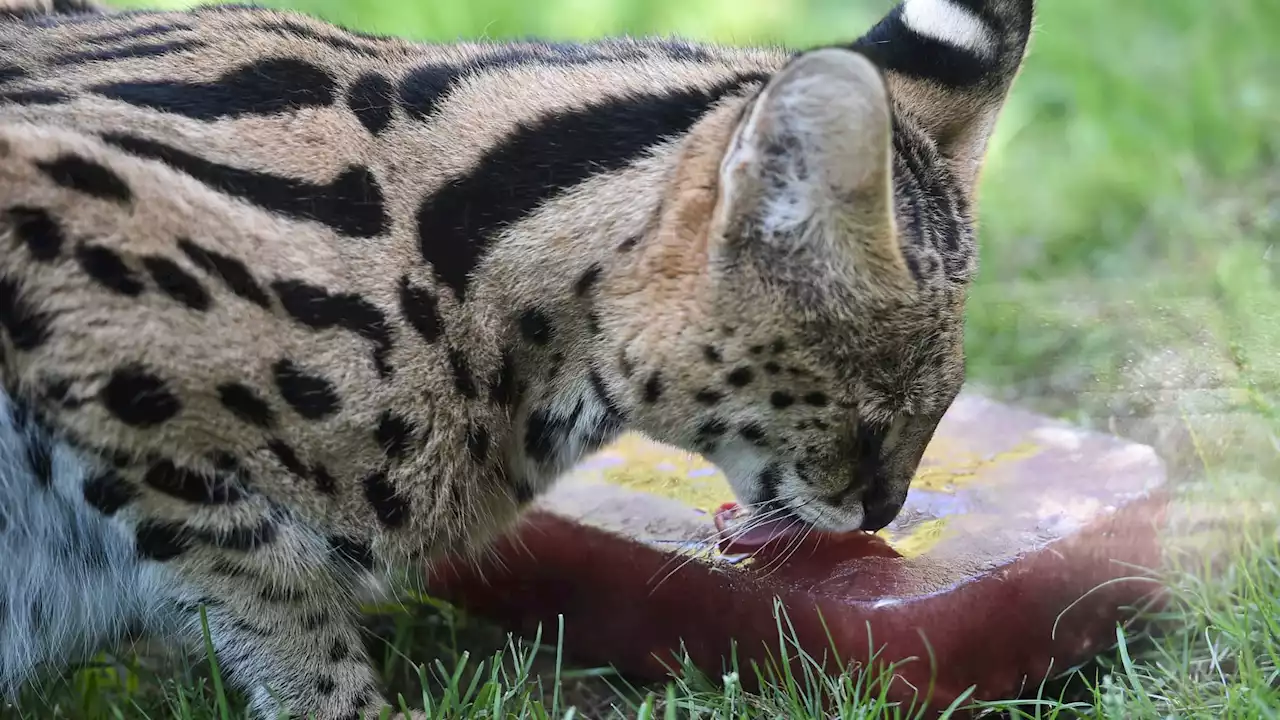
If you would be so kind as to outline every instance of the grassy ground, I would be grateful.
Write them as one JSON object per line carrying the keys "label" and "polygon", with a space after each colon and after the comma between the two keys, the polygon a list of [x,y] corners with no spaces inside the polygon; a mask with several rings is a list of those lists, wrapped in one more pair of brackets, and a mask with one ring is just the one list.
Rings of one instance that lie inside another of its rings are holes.
{"label": "grassy ground", "polygon": [[[1007,399],[1153,443],[1169,459],[1179,481],[1178,511],[1169,528],[1167,583],[1176,602],[1156,620],[1157,636],[1118,632],[1115,651],[1037,694],[991,707],[992,712],[1020,718],[1267,718],[1280,716],[1280,544],[1271,521],[1280,502],[1280,246],[1280,51],[1280,4],[1272,0],[1042,0],[1039,27],[1030,59],[994,141],[981,197],[983,268],[969,311],[969,347],[972,385]],[[561,666],[552,627],[538,644],[514,641],[445,607],[386,617],[381,640],[371,640],[394,684],[442,717],[599,717],[825,717],[820,705],[839,718],[912,717],[908,709],[884,707],[878,675],[768,677],[763,693],[746,694],[739,680],[757,669],[714,678],[678,672],[669,687],[633,688],[604,670]],[[435,39],[533,34],[572,38],[612,32],[670,32],[730,42],[818,43],[854,36],[890,4],[880,0],[420,0],[277,0],[362,29]],[[208,668],[185,669],[131,660],[133,674],[108,661],[6,711],[0,717],[167,718],[234,718],[235,699],[224,705]],[[1208,542],[1218,549],[1216,575],[1197,559]],[[404,657],[440,659],[416,675]]]}

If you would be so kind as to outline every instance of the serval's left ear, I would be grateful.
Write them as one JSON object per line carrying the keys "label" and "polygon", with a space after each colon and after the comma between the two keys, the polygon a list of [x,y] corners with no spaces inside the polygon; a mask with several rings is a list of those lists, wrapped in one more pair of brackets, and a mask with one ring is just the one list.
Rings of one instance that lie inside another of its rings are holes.
{"label": "serval's left ear", "polygon": [[831,295],[838,289],[867,297],[902,297],[915,287],[900,247],[895,219],[892,171],[892,122],[886,86],[878,68],[864,56],[842,48],[824,48],[800,54],[770,80],[740,121],[721,165],[719,211],[729,246],[757,259],[756,268],[779,283]]}
{"label": "serval's left ear", "polygon": [[952,160],[960,180],[972,189],[981,166],[992,129],[1025,56],[1034,16],[1034,0],[906,0],[852,46],[875,61],[884,70],[897,113],[905,113],[931,135],[944,155]]}

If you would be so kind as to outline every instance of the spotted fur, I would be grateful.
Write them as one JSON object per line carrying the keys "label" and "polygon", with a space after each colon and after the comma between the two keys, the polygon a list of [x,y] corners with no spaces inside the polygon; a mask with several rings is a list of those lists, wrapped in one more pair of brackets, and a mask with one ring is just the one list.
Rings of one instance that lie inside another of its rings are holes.
{"label": "spotted fur", "polygon": [[629,428],[705,455],[723,468],[743,502],[831,530],[883,527],[898,513],[924,447],[961,386],[964,293],[976,267],[971,203],[988,136],[1020,65],[1031,28],[1032,0],[907,0],[856,43],[802,52],[727,48],[668,40],[428,45],[358,34],[296,14],[233,6],[107,15],[77,0],[9,2],[0,31],[0,547],[16,563],[0,565],[0,686],[9,688],[134,624],[191,641],[197,606],[206,606],[221,664],[261,716],[366,717],[385,707],[355,632],[355,598],[391,568],[480,549],[572,464]]}

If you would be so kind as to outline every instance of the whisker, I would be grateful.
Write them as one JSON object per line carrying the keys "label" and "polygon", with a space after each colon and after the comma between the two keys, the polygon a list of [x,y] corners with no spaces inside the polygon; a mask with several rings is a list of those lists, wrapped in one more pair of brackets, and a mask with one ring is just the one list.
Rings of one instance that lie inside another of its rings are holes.
{"label": "whisker", "polygon": [[[763,577],[767,577],[790,561],[803,545],[815,529],[812,524],[804,521],[797,516],[787,527],[787,532],[793,529],[798,525],[803,526],[803,532],[789,536],[782,552],[774,556],[763,566],[764,572]],[[813,498],[791,508],[794,510],[806,507],[815,501]]]}
{"label": "whisker", "polygon": [[[805,532],[795,534],[788,537],[782,552],[770,559],[763,567],[764,572],[761,577],[766,578],[783,567],[803,542],[809,532],[807,523]],[[790,530],[800,524],[799,520],[795,520],[786,528]]]}
{"label": "whisker", "polygon": [[[759,514],[754,514],[739,527],[729,529],[725,531],[715,528],[709,531],[707,535],[689,540],[689,544],[716,546],[725,539],[735,541],[768,520],[773,516],[787,511],[787,506],[781,506]],[[650,584],[661,573],[668,569],[672,563],[679,563],[677,567],[672,568],[654,587],[651,591],[655,590],[675,573],[694,560],[698,559],[699,554],[689,555],[677,554],[661,565],[649,579]]]}
{"label": "whisker", "polygon": [[[810,499],[795,505],[781,503],[766,511],[752,514],[741,525],[726,532],[716,529],[710,533],[701,541],[695,540],[690,542],[702,544],[713,543],[727,539],[731,543],[755,529],[781,515],[793,515],[797,509],[806,507],[816,500]],[[800,525],[804,525],[804,531],[788,537],[783,552],[772,558],[764,565],[766,577],[791,559],[814,530],[812,526],[796,516],[786,528],[788,531]],[[650,595],[682,569],[700,558],[701,554],[696,552],[691,554],[674,556],[666,562],[650,577],[649,583],[670,566],[670,570],[657,581],[650,590]]]}

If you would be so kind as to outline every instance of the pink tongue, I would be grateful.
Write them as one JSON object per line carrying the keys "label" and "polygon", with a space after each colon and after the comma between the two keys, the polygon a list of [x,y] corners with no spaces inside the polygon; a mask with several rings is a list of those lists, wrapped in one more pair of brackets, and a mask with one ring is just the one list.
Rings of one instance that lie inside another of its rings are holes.
{"label": "pink tongue", "polygon": [[[715,513],[715,523],[722,536],[721,549],[726,552],[751,552],[759,549],[772,542],[792,538],[804,529],[804,524],[793,517],[789,517],[756,523],[735,503],[725,503]],[[749,528],[743,532],[740,528],[744,524],[750,524]]]}

